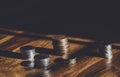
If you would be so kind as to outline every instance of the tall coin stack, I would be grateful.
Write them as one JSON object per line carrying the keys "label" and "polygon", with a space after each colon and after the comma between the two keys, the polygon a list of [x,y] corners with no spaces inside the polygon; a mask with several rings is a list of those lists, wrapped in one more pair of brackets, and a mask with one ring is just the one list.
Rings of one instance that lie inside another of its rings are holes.
{"label": "tall coin stack", "polygon": [[67,54],[69,50],[69,45],[67,36],[63,35],[55,35],[53,39],[53,45],[54,49],[56,52],[54,53],[61,55]]}
{"label": "tall coin stack", "polygon": [[105,42],[103,41],[99,43],[100,45],[99,44],[99,49],[101,53],[102,56],[108,59],[111,59],[113,55],[112,54],[112,46],[110,42]]}

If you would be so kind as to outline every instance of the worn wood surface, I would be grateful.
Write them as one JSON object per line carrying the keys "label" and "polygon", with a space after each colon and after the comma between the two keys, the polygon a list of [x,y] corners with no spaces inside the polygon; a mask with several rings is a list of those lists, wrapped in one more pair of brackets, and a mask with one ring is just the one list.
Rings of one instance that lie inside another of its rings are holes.
{"label": "worn wood surface", "polygon": [[[12,30],[1,28],[0,29],[0,77],[120,77],[120,48],[120,44],[118,43],[113,43],[113,47],[112,52],[113,50],[113,59],[111,60],[105,59],[99,56],[100,52],[100,50],[98,53],[98,49],[95,44],[94,45],[95,40],[86,39],[75,37],[67,37],[69,38],[70,46],[70,50],[69,52],[77,57],[77,63],[73,65],[64,64],[60,64],[56,62],[55,61],[62,56],[55,55],[54,52],[52,44],[52,40],[50,38],[54,35],[50,34],[41,34],[33,33],[22,31]],[[39,53],[47,53],[51,52],[50,54],[51,60],[51,64],[50,68],[45,70],[36,68],[31,69],[21,64],[25,62],[26,61],[21,58],[20,50],[18,49],[22,46],[26,46],[24,45],[30,45],[36,47],[36,52]],[[47,76],[41,76],[41,74],[46,73],[47,72]]]}

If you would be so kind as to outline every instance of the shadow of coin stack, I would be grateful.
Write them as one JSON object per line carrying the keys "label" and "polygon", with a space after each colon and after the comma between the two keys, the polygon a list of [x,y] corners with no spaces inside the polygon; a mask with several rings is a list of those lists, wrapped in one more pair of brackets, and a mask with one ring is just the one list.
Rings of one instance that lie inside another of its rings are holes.
{"label": "shadow of coin stack", "polygon": [[66,35],[55,35],[53,38],[53,43],[52,41],[53,47],[54,49],[56,54],[61,55],[63,55],[66,54],[64,55],[68,54],[69,48],[69,46],[68,39]]}

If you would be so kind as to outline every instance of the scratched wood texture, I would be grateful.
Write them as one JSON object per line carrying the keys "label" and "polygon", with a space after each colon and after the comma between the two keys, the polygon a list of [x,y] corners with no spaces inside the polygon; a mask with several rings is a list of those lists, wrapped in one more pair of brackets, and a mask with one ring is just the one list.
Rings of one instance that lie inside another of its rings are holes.
{"label": "scratched wood texture", "polygon": [[[69,50],[70,49],[69,53],[72,55],[74,55],[77,57],[77,61],[76,64],[72,65],[65,64],[61,64],[58,62],[55,61],[59,58],[61,58],[61,56],[54,54],[55,50],[54,52],[52,44],[52,39],[51,39],[53,35],[51,34],[43,34],[27,32],[23,31],[13,30],[2,28],[0,28],[0,77],[120,77],[120,44],[118,43],[112,43],[113,47],[112,51],[113,53],[113,59],[109,60],[99,56],[100,52],[99,50],[98,52],[98,48],[95,43],[95,40],[90,39],[86,39],[78,37],[69,37],[68,35],[70,46]],[[49,53],[51,58],[51,64],[49,69],[44,70],[40,68],[35,68],[31,69],[21,64],[25,62],[26,61],[21,58],[20,50],[18,49],[22,46],[26,46],[24,45],[30,45],[36,47],[36,52],[40,54],[41,53]],[[47,73],[47,75],[42,76],[41,74]],[[47,72],[48,71],[50,72]]]}

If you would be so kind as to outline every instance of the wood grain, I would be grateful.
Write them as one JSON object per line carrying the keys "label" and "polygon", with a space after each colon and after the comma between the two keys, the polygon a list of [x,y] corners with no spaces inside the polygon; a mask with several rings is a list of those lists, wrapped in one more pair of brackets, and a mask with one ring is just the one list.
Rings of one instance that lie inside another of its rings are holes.
{"label": "wood grain", "polygon": [[[0,38],[0,77],[120,77],[120,60],[119,62],[120,56],[120,51],[119,47],[120,45],[119,43],[115,44],[113,44],[114,47],[112,51],[113,51],[113,59],[111,60],[105,59],[99,56],[98,52],[98,48],[94,45],[95,40],[79,38],[77,37],[67,37],[69,38],[70,46],[70,51],[71,55],[75,55],[77,58],[77,63],[73,65],[63,64],[56,63],[55,60],[56,60],[62,56],[55,55],[54,52],[52,44],[52,40],[50,39],[48,39],[54,35],[50,34],[46,34],[46,35],[34,33],[27,32],[14,30],[10,30],[1,28],[0,31],[0,36],[3,36],[1,37]],[[38,68],[40,69],[35,68],[31,69],[24,66],[21,64],[26,61],[22,59],[21,56],[19,48],[22,46],[26,46],[24,45],[30,45],[36,47],[38,53],[41,53],[46,52],[50,54],[51,60],[51,65],[49,69],[50,70],[45,70]],[[40,76],[45,73],[47,72],[47,75],[45,76]],[[8,33],[5,33],[2,31],[7,31]],[[49,38],[46,39],[46,37],[49,37]],[[51,52],[53,53],[49,53],[49,51]],[[45,38],[41,38],[44,37],[45,37]],[[10,33],[9,35],[9,31]],[[95,53],[96,51],[96,55]],[[95,52],[92,52],[93,51]]]}

